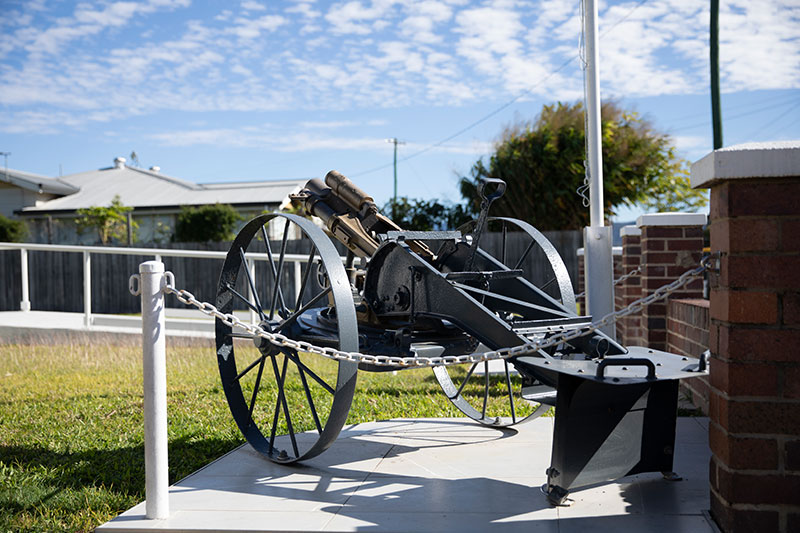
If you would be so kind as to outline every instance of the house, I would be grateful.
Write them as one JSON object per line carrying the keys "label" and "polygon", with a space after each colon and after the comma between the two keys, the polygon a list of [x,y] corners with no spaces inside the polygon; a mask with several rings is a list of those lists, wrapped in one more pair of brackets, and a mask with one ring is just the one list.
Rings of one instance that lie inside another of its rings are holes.
{"label": "house", "polygon": [[28,222],[29,240],[36,242],[93,244],[96,238],[92,233],[78,234],[74,220],[78,209],[96,206],[109,206],[117,195],[123,204],[134,209],[127,215],[138,223],[136,242],[163,242],[169,240],[176,226],[177,216],[183,207],[217,203],[230,204],[247,220],[266,211],[275,211],[289,204],[288,194],[299,191],[307,180],[286,180],[198,184],[162,174],[157,166],[148,170],[127,166],[125,158],[117,157],[111,167],[63,176],[57,181],[65,187],[60,195],[26,204],[15,212],[18,217]]}
{"label": "house", "polygon": [[78,188],[63,181],[31,173],[10,169],[5,169],[0,172],[0,214],[9,218],[16,218],[16,212],[26,207],[34,207],[50,200],[78,192]]}

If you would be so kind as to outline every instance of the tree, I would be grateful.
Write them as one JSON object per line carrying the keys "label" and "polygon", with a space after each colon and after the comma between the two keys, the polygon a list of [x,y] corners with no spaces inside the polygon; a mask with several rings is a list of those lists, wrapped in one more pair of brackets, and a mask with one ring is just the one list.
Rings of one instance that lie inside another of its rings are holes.
{"label": "tree", "polygon": [[0,214],[0,242],[22,242],[27,234],[27,227],[23,221],[10,219]]}
{"label": "tree", "polygon": [[193,207],[184,206],[178,216],[175,237],[178,242],[216,242],[233,240],[237,223],[244,218],[230,205],[217,203]]}
{"label": "tree", "polygon": [[[518,218],[531,223],[541,230],[579,229],[589,224],[589,211],[575,191],[584,183],[585,136],[584,131],[584,111],[581,103],[544,106],[538,118],[532,123],[519,124],[505,128],[487,165],[482,159],[474,164],[468,177],[461,177],[460,189],[470,212],[477,213],[481,204],[476,189],[480,178],[502,178],[507,184],[506,194],[491,206],[494,215]],[[676,205],[675,185],[686,184],[680,191],[681,197],[692,206],[704,206],[704,194],[688,189],[688,182],[684,182],[686,163],[677,158],[670,137],[655,131],[651,123],[632,112],[625,111],[614,102],[602,104],[601,114],[605,212],[613,216],[615,207],[645,202],[655,196],[661,196],[664,205]]]}
{"label": "tree", "polygon": [[[100,242],[105,245],[114,240],[126,242],[128,233],[128,214],[133,208],[122,204],[120,197],[116,195],[112,200],[111,205],[107,207],[94,206],[87,208],[81,208],[76,210],[77,217],[76,222],[79,233],[83,234],[87,231],[92,230],[96,231]],[[131,232],[135,232],[139,224],[131,220]]]}
{"label": "tree", "polygon": [[[421,199],[414,199],[410,200],[406,197],[399,197],[394,205],[391,200],[383,206],[382,212],[390,216],[396,224],[405,230],[412,230],[423,231],[455,229],[472,218],[471,214],[467,212],[465,206],[458,204],[453,205],[440,203],[437,199],[428,201]],[[394,213],[392,216],[387,213]]]}
{"label": "tree", "polygon": [[705,192],[692,189],[690,184],[688,163],[683,161],[679,170],[674,176],[663,180],[656,184],[642,203],[643,207],[650,212],[665,212],[676,211],[695,212],[708,204],[708,198]]}

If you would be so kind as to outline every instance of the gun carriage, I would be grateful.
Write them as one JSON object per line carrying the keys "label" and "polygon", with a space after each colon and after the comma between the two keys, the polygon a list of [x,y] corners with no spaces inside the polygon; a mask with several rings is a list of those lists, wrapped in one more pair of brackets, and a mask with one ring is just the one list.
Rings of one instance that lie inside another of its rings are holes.
{"label": "gun carriage", "polygon": [[[479,186],[482,202],[479,218],[456,231],[405,231],[379,212],[374,200],[341,174],[331,170],[323,180],[313,179],[291,199],[295,205],[324,222],[328,234],[306,217],[282,213],[261,215],[248,223],[236,237],[223,265],[215,306],[225,314],[244,304],[258,314],[261,329],[335,352],[355,352],[411,360],[418,358],[469,354],[532,344],[565,331],[581,330],[581,335],[546,348],[499,360],[499,373],[493,376],[488,361],[473,362],[466,371],[442,364],[432,370],[447,399],[468,417],[486,426],[505,427],[531,420],[556,406],[556,416],[552,460],[545,489],[551,503],[562,504],[570,489],[639,472],[672,470],[678,379],[704,374],[705,366],[671,354],[639,347],[624,347],[591,325],[591,317],[578,315],[572,285],[564,262],[547,238],[525,221],[488,216],[490,204],[504,194],[506,185],[501,180],[486,180]],[[236,330],[218,319],[216,325],[216,346],[223,388],[235,421],[251,446],[274,462],[291,463],[312,458],[331,446],[345,423],[353,399],[358,371],[380,372],[407,369],[415,366],[335,358],[323,370],[314,359],[325,359],[299,350],[296,342],[283,345]],[[306,263],[292,292],[283,290],[289,235],[308,243]],[[244,252],[269,253],[267,290],[260,293]],[[546,257],[549,281],[536,285],[522,265],[532,252]],[[498,250],[482,245],[487,227],[499,227],[503,237]],[[250,338],[258,353],[252,358],[235,338]],[[328,235],[342,243],[347,249],[345,262]],[[273,254],[269,236],[280,236],[280,249]],[[523,243],[511,248],[508,235]]]}

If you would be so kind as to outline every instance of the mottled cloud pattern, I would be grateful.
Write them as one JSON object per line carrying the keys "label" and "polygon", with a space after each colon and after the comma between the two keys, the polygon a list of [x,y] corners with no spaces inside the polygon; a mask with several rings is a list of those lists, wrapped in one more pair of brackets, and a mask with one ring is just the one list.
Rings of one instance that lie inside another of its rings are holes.
{"label": "mottled cloud pattern", "polygon": [[[238,3],[214,3],[168,0],[63,3],[39,0],[4,4],[7,15],[0,18],[0,106],[5,116],[1,129],[11,133],[52,133],[79,128],[83,125],[166,110],[192,112],[235,111],[250,112],[428,105],[441,106],[467,105],[486,100],[503,101],[523,93],[552,100],[577,98],[583,93],[578,49],[581,24],[578,0],[500,0],[492,2],[457,0],[351,0],[334,3],[309,0],[274,2],[248,0]],[[601,75],[605,96],[639,96],[702,93],[708,85],[708,3],[704,0],[641,1],[601,2]],[[721,3],[722,85],[728,91],[798,88],[800,82],[800,6],[796,0],[731,0]],[[223,129],[173,134],[164,142],[200,143],[204,142],[314,144],[309,138],[287,139],[265,127],[253,132],[230,132]],[[351,139],[355,147],[366,141]]]}

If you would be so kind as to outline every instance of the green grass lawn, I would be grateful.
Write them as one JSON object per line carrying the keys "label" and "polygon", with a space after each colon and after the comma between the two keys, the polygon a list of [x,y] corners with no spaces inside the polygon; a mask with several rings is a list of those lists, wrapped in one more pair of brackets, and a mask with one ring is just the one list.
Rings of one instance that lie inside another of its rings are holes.
{"label": "green grass lawn", "polygon": [[[144,499],[144,471],[141,348],[106,344],[67,345],[0,345],[0,531],[88,531]],[[231,417],[220,385],[215,356],[211,348],[191,347],[168,347],[169,480],[173,483],[244,442]],[[462,416],[444,397],[429,368],[391,373],[360,373],[348,424],[400,417],[431,417]],[[490,398],[502,411],[505,400],[499,392]],[[452,373],[463,376],[465,369],[458,367]],[[505,383],[498,380],[496,389],[500,392]]]}

